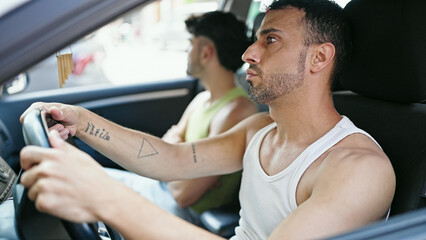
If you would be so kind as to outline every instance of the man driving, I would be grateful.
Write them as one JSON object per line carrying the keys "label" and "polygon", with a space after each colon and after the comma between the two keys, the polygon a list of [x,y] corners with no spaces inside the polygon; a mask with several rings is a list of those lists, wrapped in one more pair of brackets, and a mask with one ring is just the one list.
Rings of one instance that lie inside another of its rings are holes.
{"label": "man driving", "polygon": [[[61,137],[70,134],[78,137],[100,152],[137,174],[164,181],[181,180],[230,173],[243,169],[242,183],[240,192],[241,212],[240,226],[236,227],[236,235],[231,239],[317,239],[348,231],[382,218],[390,206],[395,188],[395,177],[390,161],[372,137],[357,127],[346,117],[339,114],[333,107],[330,86],[343,67],[350,48],[350,34],[342,10],[336,3],[325,0],[278,0],[271,4],[257,34],[257,40],[247,49],[242,58],[250,65],[246,78],[250,86],[249,93],[254,100],[269,105],[269,114],[263,113],[247,118],[225,133],[200,141],[172,144],[153,136],[117,125],[81,107],[52,103],[35,103],[29,108],[44,107],[60,124],[56,125],[49,137],[53,149],[28,146],[21,151],[21,165],[26,171],[20,180],[29,190],[29,197],[34,200],[38,209],[61,218],[77,222],[104,221],[129,239],[219,239],[219,237],[186,222],[164,211],[122,184],[108,177],[102,167],[89,156],[63,141]],[[87,124],[108,130],[110,138],[106,141],[85,132]],[[155,154],[141,154],[141,143],[149,143],[155,150]]]}

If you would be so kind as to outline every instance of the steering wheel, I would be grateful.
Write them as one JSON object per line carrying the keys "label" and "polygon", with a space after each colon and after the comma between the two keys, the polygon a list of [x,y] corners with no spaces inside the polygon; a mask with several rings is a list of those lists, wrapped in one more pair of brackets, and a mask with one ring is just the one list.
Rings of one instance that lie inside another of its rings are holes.
{"label": "steering wheel", "polygon": [[[76,239],[99,240],[103,239],[99,236],[97,224],[93,223],[76,223],[60,219],[56,217],[38,211],[35,206],[34,202],[28,198],[28,189],[19,183],[23,170],[21,170],[13,188],[15,215],[16,231],[20,239],[30,240],[33,239],[62,239],[67,240]],[[43,109],[34,109],[26,114],[22,125],[24,140],[27,145],[35,145],[43,147],[50,148],[51,146],[48,139],[48,123],[54,119],[45,119],[50,117]],[[108,232],[102,232],[104,236],[109,236]]]}

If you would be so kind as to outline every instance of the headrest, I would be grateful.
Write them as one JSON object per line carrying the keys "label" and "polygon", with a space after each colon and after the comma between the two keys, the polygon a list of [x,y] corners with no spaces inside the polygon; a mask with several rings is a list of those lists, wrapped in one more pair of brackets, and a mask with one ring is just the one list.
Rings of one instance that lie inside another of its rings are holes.
{"label": "headrest", "polygon": [[405,103],[424,102],[426,97],[426,1],[420,0],[353,0],[344,8],[353,32],[353,42],[354,46],[351,60],[339,81],[344,88],[366,96],[386,100]]}
{"label": "headrest", "polygon": [[265,13],[264,12],[260,12],[255,18],[253,23],[252,32],[252,39],[253,43],[256,35],[257,30],[260,28],[262,21],[265,16]]}

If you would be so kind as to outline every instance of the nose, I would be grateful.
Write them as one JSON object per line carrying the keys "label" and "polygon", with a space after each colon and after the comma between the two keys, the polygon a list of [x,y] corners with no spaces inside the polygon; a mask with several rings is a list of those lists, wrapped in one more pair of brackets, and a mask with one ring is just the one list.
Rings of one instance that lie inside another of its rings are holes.
{"label": "nose", "polygon": [[242,58],[243,61],[250,64],[255,64],[259,63],[260,60],[259,55],[257,44],[257,42],[255,42],[247,48],[245,52],[243,53]]}

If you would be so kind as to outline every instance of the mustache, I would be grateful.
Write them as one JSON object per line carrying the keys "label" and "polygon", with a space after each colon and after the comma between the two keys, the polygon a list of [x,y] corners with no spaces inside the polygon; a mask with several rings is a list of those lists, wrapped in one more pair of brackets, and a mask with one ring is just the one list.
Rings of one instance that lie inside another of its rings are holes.
{"label": "mustache", "polygon": [[253,71],[258,75],[261,76],[263,73],[261,69],[256,65],[254,64],[250,64],[249,69]]}

